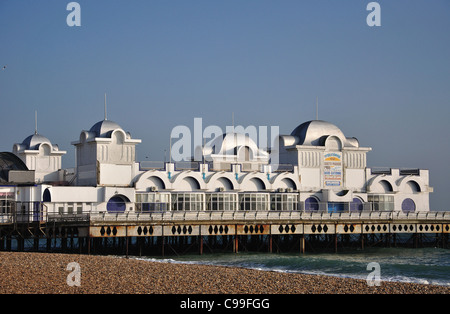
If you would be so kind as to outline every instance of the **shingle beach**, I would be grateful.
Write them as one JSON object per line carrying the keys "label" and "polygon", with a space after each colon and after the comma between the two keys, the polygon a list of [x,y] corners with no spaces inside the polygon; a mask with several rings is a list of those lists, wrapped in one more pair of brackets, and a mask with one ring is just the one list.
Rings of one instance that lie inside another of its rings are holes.
{"label": "shingle beach", "polygon": [[[450,287],[444,286],[391,282],[381,282],[380,286],[371,287],[363,280],[313,275],[296,274],[228,267],[155,262],[106,256],[72,255],[64,254],[9,252],[0,252],[0,294],[170,294],[338,294],[342,293],[351,294],[450,294]],[[69,286],[66,280],[76,278],[70,276],[74,268],[66,268],[71,261],[80,264],[80,286]]]}

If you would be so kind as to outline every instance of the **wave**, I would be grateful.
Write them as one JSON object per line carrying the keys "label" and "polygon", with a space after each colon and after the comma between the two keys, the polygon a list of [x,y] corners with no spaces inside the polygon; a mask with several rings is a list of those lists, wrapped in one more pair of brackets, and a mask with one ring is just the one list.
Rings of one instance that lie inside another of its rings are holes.
{"label": "wave", "polygon": [[172,258],[144,257],[132,257],[136,259],[152,262],[207,265],[233,267],[285,273],[293,273],[330,276],[345,278],[361,279],[366,280],[368,273],[367,266],[369,262],[379,262],[382,281],[413,283],[450,286],[450,251],[441,249],[416,249],[410,250],[402,248],[389,248],[391,249],[339,254],[307,254],[303,255],[289,254],[249,253],[234,253],[180,256]]}

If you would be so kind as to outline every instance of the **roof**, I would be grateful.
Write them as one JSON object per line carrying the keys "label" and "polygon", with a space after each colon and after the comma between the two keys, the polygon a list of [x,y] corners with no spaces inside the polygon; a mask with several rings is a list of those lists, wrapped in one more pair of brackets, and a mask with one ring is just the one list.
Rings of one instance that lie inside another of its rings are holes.
{"label": "roof", "polygon": [[24,162],[18,157],[12,153],[8,152],[0,152],[0,182],[8,182],[9,171],[12,170],[28,170],[28,169]]}
{"label": "roof", "polygon": [[344,133],[335,125],[329,122],[320,120],[311,120],[313,121],[308,121],[301,124],[294,129],[291,134],[295,139],[295,145],[322,146],[324,146],[327,139],[328,138],[333,136],[339,138],[343,146],[352,147],[359,147],[358,139],[354,138],[350,138],[345,137]]}
{"label": "roof", "polygon": [[89,131],[95,133],[95,137],[109,137],[112,131],[116,130],[117,129],[122,129],[116,122],[109,120],[102,120],[93,125]]}
{"label": "roof", "polygon": [[314,120],[303,123],[294,129],[291,135],[296,136],[299,140],[297,145],[301,145],[322,146],[323,142],[324,136],[335,136],[339,138],[344,144],[346,139],[342,131],[338,127],[331,123],[325,121],[319,120]]}
{"label": "roof", "polygon": [[46,143],[52,146],[52,145],[49,139],[37,133],[36,133],[29,136],[23,140],[22,144],[25,150],[38,150],[40,145],[44,143]]}

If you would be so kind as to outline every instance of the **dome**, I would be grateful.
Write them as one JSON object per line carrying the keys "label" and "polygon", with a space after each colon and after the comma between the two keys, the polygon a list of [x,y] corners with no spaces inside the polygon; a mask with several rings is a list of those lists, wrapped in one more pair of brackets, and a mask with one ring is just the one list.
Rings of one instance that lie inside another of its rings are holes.
{"label": "dome", "polygon": [[237,133],[228,133],[223,135],[223,140],[222,151],[230,152],[234,152],[235,149],[242,146],[247,146],[253,150],[257,151],[258,149],[257,145],[256,144],[251,138],[251,137],[245,134]]}
{"label": "dome", "polygon": [[1,152],[0,155],[0,182],[7,182],[8,180],[8,175],[10,170],[21,170],[25,171],[29,169],[27,167],[25,164],[22,160],[12,153],[6,152]]}
{"label": "dome", "polygon": [[309,121],[302,124],[297,127],[292,131],[291,136],[294,136],[298,139],[296,143],[298,145],[323,146],[326,139],[330,136],[335,136],[340,139],[342,143],[348,146],[347,140],[342,131],[335,125],[325,121],[319,120],[312,120],[314,121]]}
{"label": "dome", "polygon": [[237,133],[227,133],[217,137],[205,146],[204,151],[205,154],[210,154],[235,155],[238,148],[243,146],[247,146],[252,150],[256,152],[258,151],[258,147],[255,142],[251,138],[251,137],[245,134]]}
{"label": "dome", "polygon": [[95,135],[95,137],[105,137],[109,136],[111,132],[117,129],[122,129],[118,124],[110,120],[102,120],[104,121],[100,121],[93,125],[89,131],[89,132],[93,132]]}
{"label": "dome", "polygon": [[52,145],[49,139],[39,134],[35,133],[35,134],[28,136],[21,144],[24,150],[38,150],[40,145],[44,143],[48,143],[51,147]]}

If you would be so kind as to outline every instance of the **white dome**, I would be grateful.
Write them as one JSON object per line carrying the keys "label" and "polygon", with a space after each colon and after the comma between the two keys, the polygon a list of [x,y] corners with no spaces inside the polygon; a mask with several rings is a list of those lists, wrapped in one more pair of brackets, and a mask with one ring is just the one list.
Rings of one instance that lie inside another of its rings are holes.
{"label": "white dome", "polygon": [[52,148],[52,145],[49,139],[39,134],[35,133],[25,138],[20,147],[24,150],[38,150],[40,145],[44,143],[49,144]]}
{"label": "white dome", "polygon": [[325,145],[325,142],[328,137],[333,136],[339,138],[343,146],[359,147],[359,144],[356,138],[346,138],[343,132],[335,125],[331,123],[325,121],[319,120],[313,120],[301,124],[292,131],[291,136],[294,136],[296,139],[296,145],[323,146]]}
{"label": "white dome", "polygon": [[118,124],[110,120],[102,120],[93,125],[89,131],[89,132],[93,132],[95,135],[95,137],[106,137],[110,136],[111,132],[117,129],[122,129]]}
{"label": "white dome", "polygon": [[256,144],[248,135],[239,133],[228,133],[216,138],[211,142],[204,149],[204,153],[207,154],[233,155],[236,155],[236,151],[239,147],[248,146],[252,151],[256,152],[259,150]]}

